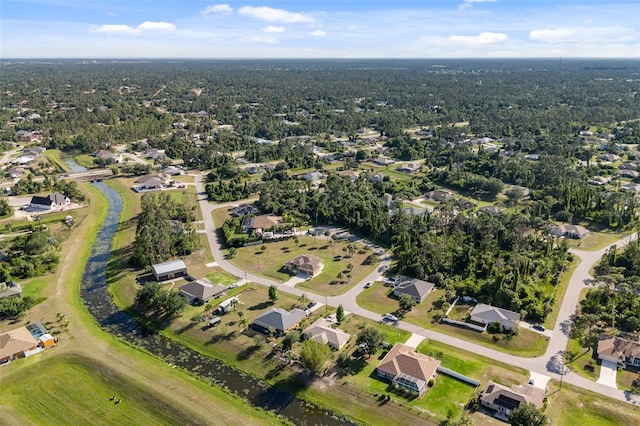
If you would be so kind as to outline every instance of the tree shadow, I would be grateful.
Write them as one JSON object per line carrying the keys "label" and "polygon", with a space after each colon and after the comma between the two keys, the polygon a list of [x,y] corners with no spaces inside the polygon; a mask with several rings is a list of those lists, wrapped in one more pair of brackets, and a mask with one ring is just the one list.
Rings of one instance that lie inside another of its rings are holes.
{"label": "tree shadow", "polygon": [[267,308],[273,304],[271,301],[265,301],[252,306],[247,308],[248,310],[252,311],[259,310],[263,310]]}
{"label": "tree shadow", "polygon": [[259,350],[261,346],[257,345],[251,345],[238,353],[235,358],[240,361],[244,361],[248,359],[253,355]]}
{"label": "tree shadow", "polygon": [[198,324],[195,322],[191,322],[176,330],[176,334],[181,334],[195,327]]}

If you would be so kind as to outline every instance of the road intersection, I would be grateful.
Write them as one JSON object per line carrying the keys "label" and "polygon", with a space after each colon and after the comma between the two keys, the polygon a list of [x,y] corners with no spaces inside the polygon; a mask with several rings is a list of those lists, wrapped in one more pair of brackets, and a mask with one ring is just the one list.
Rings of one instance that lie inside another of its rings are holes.
{"label": "road intersection", "polygon": [[[440,342],[501,362],[529,370],[537,383],[547,377],[557,380],[622,401],[640,406],[640,397],[628,392],[619,390],[605,384],[594,382],[568,370],[560,360],[569,340],[571,317],[574,313],[582,290],[594,279],[589,272],[613,244],[619,248],[638,238],[636,233],[597,251],[584,251],[572,249],[571,253],[580,258],[580,262],[572,275],[563,300],[556,323],[551,334],[545,354],[539,357],[529,358],[515,356],[471,342],[416,325],[402,321],[397,324],[399,328],[420,336]],[[364,290],[364,283],[381,279],[383,273],[391,264],[390,256],[382,254],[378,268],[349,290],[341,295],[329,297],[302,291],[294,286],[281,284],[277,281],[253,274],[230,263],[224,256],[212,215],[214,209],[236,206],[237,202],[214,204],[208,201],[201,174],[196,176],[194,181],[208,241],[214,259],[218,266],[232,274],[243,278],[247,282],[253,282],[263,285],[279,285],[281,290],[296,296],[304,295],[309,299],[336,307],[341,304],[347,311],[375,321],[380,321],[380,314],[361,308],[356,302],[357,295]],[[379,250],[378,246],[342,231],[343,237],[369,245]],[[332,227],[334,233],[338,231]]]}

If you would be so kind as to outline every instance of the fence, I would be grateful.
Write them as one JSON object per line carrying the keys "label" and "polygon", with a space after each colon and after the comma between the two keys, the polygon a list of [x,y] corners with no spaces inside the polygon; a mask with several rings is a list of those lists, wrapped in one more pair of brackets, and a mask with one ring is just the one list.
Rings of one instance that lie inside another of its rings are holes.
{"label": "fence", "polygon": [[461,326],[466,327],[479,332],[484,332],[486,328],[486,324],[485,326],[479,326],[465,322],[455,320],[447,318],[442,318],[442,320],[440,321],[447,323]]}
{"label": "fence", "polygon": [[476,387],[480,385],[480,381],[473,379],[454,371],[444,367],[438,365],[437,370],[438,372],[452,377],[462,381]]}

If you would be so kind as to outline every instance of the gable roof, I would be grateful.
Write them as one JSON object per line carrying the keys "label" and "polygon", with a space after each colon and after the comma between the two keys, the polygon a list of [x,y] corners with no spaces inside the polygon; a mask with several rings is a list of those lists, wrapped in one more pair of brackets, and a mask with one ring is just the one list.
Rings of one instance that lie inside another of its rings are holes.
{"label": "gable roof", "polygon": [[474,307],[471,313],[471,318],[475,317],[482,322],[486,324],[490,324],[495,322],[499,322],[510,327],[517,323],[520,319],[520,315],[518,313],[489,305],[480,303]]}
{"label": "gable roof", "polygon": [[417,299],[422,300],[433,290],[435,284],[422,280],[414,278],[405,277],[400,283],[396,285],[394,289],[394,293],[407,294],[412,297]]}
{"label": "gable roof", "polygon": [[598,343],[598,356],[601,357],[605,356],[618,358],[622,363],[626,357],[640,358],[640,342],[633,341],[617,337],[602,335]]}
{"label": "gable roof", "polygon": [[23,326],[0,335],[0,359],[2,359],[35,347],[39,344],[26,327]]}
{"label": "gable roof", "polygon": [[537,388],[529,384],[517,385],[513,385],[510,389],[494,382],[490,381],[481,398],[482,401],[504,407],[509,410],[513,410],[522,403],[532,403],[538,407],[542,407],[545,394],[545,389]]}
{"label": "gable roof", "polygon": [[35,204],[46,206],[51,206],[55,203],[57,205],[65,204],[67,199],[64,195],[58,192],[54,192],[46,197],[38,196],[33,196],[30,203]]}
{"label": "gable roof", "polygon": [[174,260],[156,264],[152,265],[151,268],[154,274],[159,276],[169,272],[185,269],[186,271],[186,265],[183,260],[179,259]]}
{"label": "gable roof", "polygon": [[253,323],[265,328],[272,328],[278,331],[285,331],[297,324],[306,314],[303,310],[295,308],[289,311],[279,308],[273,308],[268,311],[254,320]]}
{"label": "gable roof", "polygon": [[204,277],[188,283],[179,288],[179,292],[188,297],[206,301],[221,294],[227,290],[226,286],[219,284],[213,285],[208,279]]}
{"label": "gable roof", "polygon": [[418,353],[411,347],[397,342],[390,351],[389,351],[378,365],[376,369],[391,375],[396,376],[403,374],[412,378],[427,382],[432,378],[441,362],[434,358]]}
{"label": "gable roof", "polygon": [[332,323],[323,318],[320,318],[303,331],[303,335],[319,343],[328,344],[335,348],[340,348],[349,341],[350,335],[339,329],[331,328]]}

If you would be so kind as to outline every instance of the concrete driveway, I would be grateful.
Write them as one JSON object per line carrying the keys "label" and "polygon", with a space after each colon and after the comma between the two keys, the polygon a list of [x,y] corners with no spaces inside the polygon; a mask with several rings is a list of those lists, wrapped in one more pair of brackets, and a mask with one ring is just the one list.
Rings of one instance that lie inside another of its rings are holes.
{"label": "concrete driveway", "polygon": [[617,363],[609,361],[603,360],[601,366],[599,380],[598,378],[597,383],[601,384],[617,389],[616,379],[617,369]]}

